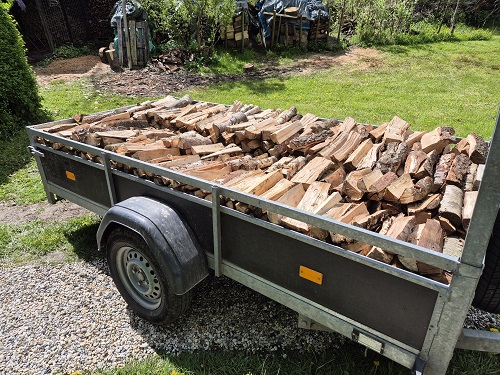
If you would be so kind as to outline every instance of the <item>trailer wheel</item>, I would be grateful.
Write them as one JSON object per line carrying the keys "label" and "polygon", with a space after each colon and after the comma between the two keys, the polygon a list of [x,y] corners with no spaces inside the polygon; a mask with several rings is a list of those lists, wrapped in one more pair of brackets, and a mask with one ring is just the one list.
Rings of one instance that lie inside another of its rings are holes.
{"label": "trailer wheel", "polygon": [[110,235],[107,242],[107,258],[112,278],[118,290],[131,309],[140,317],[156,324],[167,324],[177,319],[188,307],[191,301],[192,295],[191,291],[181,295],[174,295],[163,270],[161,254],[154,254],[140,235],[132,231],[119,228],[114,230]]}
{"label": "trailer wheel", "polygon": [[485,258],[485,265],[476,289],[472,305],[482,310],[492,313],[500,313],[500,215],[497,215],[496,221],[492,233]]}

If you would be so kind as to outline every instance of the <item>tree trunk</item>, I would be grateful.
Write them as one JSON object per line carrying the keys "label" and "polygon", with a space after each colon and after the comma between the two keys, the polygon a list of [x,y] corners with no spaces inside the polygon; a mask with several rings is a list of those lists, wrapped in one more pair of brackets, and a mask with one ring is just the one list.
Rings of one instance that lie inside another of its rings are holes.
{"label": "tree trunk", "polygon": [[460,3],[460,0],[457,0],[456,6],[453,14],[451,19],[450,34],[452,35],[454,34],[455,26],[456,14],[457,14]]}

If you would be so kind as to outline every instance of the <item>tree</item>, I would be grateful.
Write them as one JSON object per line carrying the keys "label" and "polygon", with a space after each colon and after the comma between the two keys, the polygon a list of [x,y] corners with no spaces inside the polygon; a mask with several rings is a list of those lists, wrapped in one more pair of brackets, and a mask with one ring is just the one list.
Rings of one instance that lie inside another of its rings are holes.
{"label": "tree", "polygon": [[41,108],[41,99],[38,93],[38,88],[33,71],[29,65],[25,54],[24,43],[12,17],[8,12],[10,5],[3,2],[0,7],[0,58],[0,137],[4,139],[8,136],[12,134],[21,127],[40,121],[43,115]]}

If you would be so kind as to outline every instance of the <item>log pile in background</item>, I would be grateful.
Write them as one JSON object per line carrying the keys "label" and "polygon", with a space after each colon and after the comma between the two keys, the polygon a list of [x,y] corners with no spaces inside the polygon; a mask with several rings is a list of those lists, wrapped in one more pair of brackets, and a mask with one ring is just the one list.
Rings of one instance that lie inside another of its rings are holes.
{"label": "log pile in background", "polygon": [[[411,131],[409,123],[396,116],[390,121],[378,127],[360,125],[352,117],[340,122],[334,119],[319,119],[312,114],[300,115],[294,106],[286,110],[266,109],[236,101],[230,106],[194,101],[188,96],[178,99],[170,96],[154,102],[144,102],[121,113],[114,111],[86,116],[75,115],[76,124],[56,125],[43,130],[65,137],[229,187],[373,231],[453,256],[460,255],[484,169],[488,146],[482,138],[474,134],[458,140],[451,127],[441,126],[429,132]],[[337,245],[382,262],[423,275],[447,284],[451,276],[448,272],[368,244],[360,243],[339,234],[323,230],[299,221],[224,198],[221,202],[228,207]],[[113,167],[208,200],[212,198],[210,192],[113,161]],[[101,158],[40,139],[44,143],[101,163]]]}

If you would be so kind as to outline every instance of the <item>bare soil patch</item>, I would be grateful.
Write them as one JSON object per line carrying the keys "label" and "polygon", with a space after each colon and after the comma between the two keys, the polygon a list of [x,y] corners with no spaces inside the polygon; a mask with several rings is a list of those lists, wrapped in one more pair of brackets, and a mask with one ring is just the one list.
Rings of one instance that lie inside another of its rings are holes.
{"label": "bare soil patch", "polygon": [[60,201],[53,205],[45,201],[29,205],[18,205],[8,202],[0,202],[0,223],[14,225],[36,220],[42,220],[48,223],[60,222],[69,219],[81,216],[89,211],[68,201]]}
{"label": "bare soil patch", "polygon": [[343,53],[317,53],[294,61],[290,64],[282,66],[270,62],[260,64],[253,72],[245,73],[218,75],[206,75],[188,72],[184,69],[180,69],[174,72],[166,72],[152,66],[139,70],[125,70],[121,72],[113,72],[109,66],[100,62],[97,56],[83,56],[78,58],[54,61],[46,67],[35,69],[39,84],[43,86],[54,80],[61,80],[70,81],[87,77],[97,90],[105,91],[127,96],[162,96],[195,87],[202,87],[212,83],[217,83],[290,76],[290,75],[305,74],[327,70],[338,65],[351,65],[356,69],[369,69],[380,65],[383,61],[380,52],[374,49],[368,49],[355,47]]}

